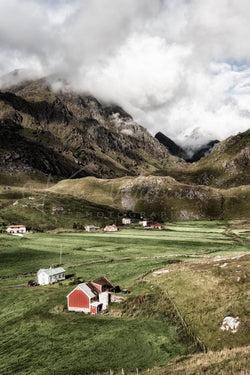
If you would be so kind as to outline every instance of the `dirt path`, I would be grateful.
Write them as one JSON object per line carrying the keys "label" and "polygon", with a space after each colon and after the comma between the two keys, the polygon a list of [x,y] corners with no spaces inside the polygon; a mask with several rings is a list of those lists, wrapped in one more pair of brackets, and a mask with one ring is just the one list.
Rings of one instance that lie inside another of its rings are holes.
{"label": "dirt path", "polygon": [[11,289],[28,288],[27,287],[29,286],[25,285],[21,285],[17,286],[12,286],[0,287],[0,290]]}

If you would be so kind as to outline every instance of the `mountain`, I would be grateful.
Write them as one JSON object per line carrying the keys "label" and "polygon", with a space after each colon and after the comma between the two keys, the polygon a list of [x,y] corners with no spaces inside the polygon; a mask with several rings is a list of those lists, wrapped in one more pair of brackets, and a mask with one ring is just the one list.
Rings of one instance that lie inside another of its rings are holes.
{"label": "mountain", "polygon": [[192,163],[195,162],[199,161],[202,158],[210,154],[213,150],[216,144],[220,143],[219,142],[218,140],[212,140],[206,144],[199,147],[194,153],[191,158],[186,158],[185,160]]}
{"label": "mountain", "polygon": [[168,137],[159,131],[155,136],[155,137],[160,143],[164,145],[171,155],[176,156],[183,159],[188,162],[191,163],[199,161],[200,159],[212,152],[212,151],[214,147],[220,141],[216,140],[210,141],[210,142],[201,146],[190,156],[190,152],[189,152],[178,145]]}
{"label": "mountain", "polygon": [[172,167],[160,170],[146,176],[117,178],[110,180],[102,180],[91,177],[83,178],[76,180],[64,180],[53,186],[49,191],[59,194],[73,195],[98,204],[103,204],[121,211],[125,210],[139,213],[143,216],[154,217],[164,220],[190,220],[213,219],[237,219],[249,218],[250,204],[250,130],[229,138],[219,143],[212,153],[195,163],[179,163]]}
{"label": "mountain", "polygon": [[117,105],[101,103],[95,98],[89,95],[80,95],[69,91],[54,93],[45,78],[33,81],[25,81],[0,92],[0,172],[2,176],[16,176],[21,174],[42,180],[46,180],[48,176],[55,181],[65,178],[80,177],[90,175],[103,178],[111,178],[129,175],[138,175],[145,172],[149,172],[179,162],[177,158],[173,157],[146,129],[136,123],[129,114]]}
{"label": "mountain", "polygon": [[230,137],[216,145],[211,153],[207,156],[195,163],[186,165],[184,168],[178,164],[178,167],[162,169],[153,173],[162,176],[171,176],[181,183],[212,186],[219,188],[229,188],[244,185],[250,185],[250,128],[246,131]]}
{"label": "mountain", "polygon": [[211,152],[196,162],[188,163],[181,159],[183,150],[167,137],[158,133],[158,139],[152,137],[146,129],[136,123],[129,114],[117,105],[101,103],[93,96],[73,93],[68,91],[54,93],[45,79],[24,82],[0,92],[0,198],[1,219],[12,224],[16,220],[31,223],[42,213],[41,229],[72,226],[77,215],[82,223],[94,212],[93,220],[99,224],[98,210],[108,217],[116,218],[118,212],[124,213],[129,211],[150,217],[156,217],[160,220],[241,219],[249,218],[250,186],[250,130],[231,137],[217,144],[212,143],[203,148],[200,153],[206,154],[212,147]]}
{"label": "mountain", "polygon": [[179,146],[167,136],[160,132],[158,132],[155,136],[156,140],[157,138],[159,142],[164,145],[169,152],[173,155],[184,159],[184,160],[189,157],[188,156],[184,150],[184,149]]}

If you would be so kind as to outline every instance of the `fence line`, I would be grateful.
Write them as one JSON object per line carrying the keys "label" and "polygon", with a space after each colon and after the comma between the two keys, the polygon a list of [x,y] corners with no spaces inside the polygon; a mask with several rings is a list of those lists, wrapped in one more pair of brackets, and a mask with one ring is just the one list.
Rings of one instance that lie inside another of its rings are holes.
{"label": "fence line", "polygon": [[188,326],[185,320],[181,314],[179,309],[166,288],[162,289],[161,287],[161,289],[166,293],[167,297],[173,306],[183,326],[187,333],[193,340],[201,349],[204,352],[202,353],[207,353],[207,349],[205,345],[199,337],[195,336],[191,330]]}

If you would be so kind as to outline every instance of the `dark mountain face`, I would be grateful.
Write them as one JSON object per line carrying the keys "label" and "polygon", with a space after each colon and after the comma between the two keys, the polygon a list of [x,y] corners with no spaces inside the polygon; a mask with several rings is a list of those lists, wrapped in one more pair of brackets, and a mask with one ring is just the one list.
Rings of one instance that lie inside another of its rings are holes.
{"label": "dark mountain face", "polygon": [[155,136],[156,140],[157,138],[159,142],[164,145],[169,152],[173,155],[184,159],[184,161],[186,157],[187,159],[187,155],[185,151],[173,141],[168,137],[163,134],[164,133],[158,132]]}
{"label": "dark mountain face", "polygon": [[182,167],[178,168],[166,168],[154,173],[155,175],[170,176],[182,183],[196,185],[201,185],[214,186],[217,188],[228,188],[240,186],[245,186],[250,184],[250,128],[247,131],[228,138],[222,141],[213,148],[212,152],[195,163],[186,164]]}
{"label": "dark mountain face", "polygon": [[118,106],[101,104],[97,99],[88,95],[81,95],[70,92],[53,93],[45,79],[35,81],[28,81],[0,92],[0,172],[24,172],[36,174],[50,175],[56,180],[64,178],[69,178],[73,175],[80,177],[88,175],[104,178],[109,178],[140,174],[142,172],[150,172],[156,169],[169,164],[178,162],[148,131],[134,121],[131,116]]}
{"label": "dark mountain face", "polygon": [[184,159],[188,162],[192,162],[191,163],[199,161],[202,158],[209,155],[213,150],[215,145],[219,143],[219,141],[218,140],[214,140],[212,141],[211,141],[207,144],[202,146],[195,152],[191,158],[188,158]]}
{"label": "dark mountain face", "polygon": [[171,155],[181,158],[190,163],[196,162],[205,156],[206,156],[212,151],[214,146],[219,142],[218,140],[214,140],[202,146],[194,152],[194,154],[190,157],[188,152],[178,145],[173,141],[162,133],[158,132],[155,136],[155,138],[157,138],[160,143],[164,145]]}

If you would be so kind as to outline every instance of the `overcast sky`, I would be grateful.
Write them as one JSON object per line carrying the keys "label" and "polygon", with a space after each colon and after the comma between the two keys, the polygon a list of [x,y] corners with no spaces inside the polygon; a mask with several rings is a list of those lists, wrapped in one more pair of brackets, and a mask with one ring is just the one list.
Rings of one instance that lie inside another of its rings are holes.
{"label": "overcast sky", "polygon": [[150,130],[153,135],[159,130],[182,145],[189,143],[199,144],[212,139],[222,139],[250,128],[250,0],[41,0],[0,0],[0,76],[14,69],[22,69],[42,75],[57,73],[68,80],[74,89],[90,92],[102,100],[118,103],[133,116],[136,121]]}

